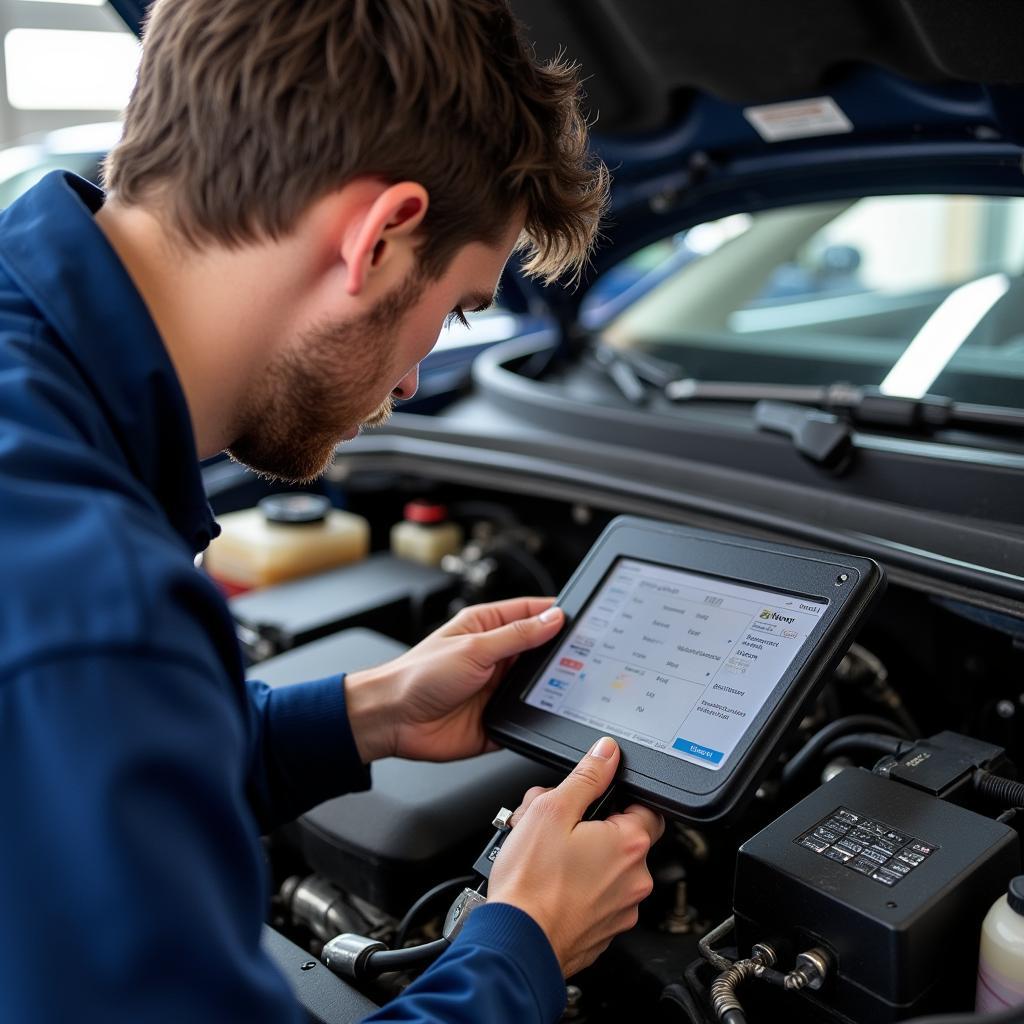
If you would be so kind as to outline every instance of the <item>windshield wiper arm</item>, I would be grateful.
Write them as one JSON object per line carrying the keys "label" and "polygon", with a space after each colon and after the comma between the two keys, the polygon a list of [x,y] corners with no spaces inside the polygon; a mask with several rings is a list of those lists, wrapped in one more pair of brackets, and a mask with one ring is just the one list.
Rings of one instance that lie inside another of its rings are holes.
{"label": "windshield wiper arm", "polygon": [[924,431],[953,427],[979,428],[1004,431],[1024,431],[1024,410],[955,401],[948,397],[926,394],[919,399],[885,394],[879,388],[839,383],[828,385],[786,385],[680,379],[668,383],[664,389],[666,397],[675,402],[698,401],[745,402],[771,401],[807,406],[846,416],[852,423]]}
{"label": "windshield wiper arm", "polygon": [[809,460],[839,474],[843,472],[850,463],[853,455],[852,428],[849,422],[831,413],[821,411],[796,404],[764,400],[756,402],[754,413],[755,423],[759,429],[788,436],[796,449]]}
{"label": "windshield wiper arm", "polygon": [[639,353],[624,353],[604,344],[596,344],[591,350],[592,362],[612,381],[627,400],[634,404],[641,405],[646,403],[651,394],[649,387],[662,392],[673,382],[675,373],[679,372],[678,365]]}

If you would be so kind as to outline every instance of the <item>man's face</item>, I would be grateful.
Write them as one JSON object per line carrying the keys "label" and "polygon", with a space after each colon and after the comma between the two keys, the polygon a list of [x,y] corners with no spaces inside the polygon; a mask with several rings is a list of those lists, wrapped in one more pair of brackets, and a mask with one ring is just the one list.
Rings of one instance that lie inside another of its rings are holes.
{"label": "man's face", "polygon": [[473,242],[460,249],[441,278],[428,281],[414,268],[403,283],[392,289],[365,314],[341,320],[326,313],[303,328],[295,339],[273,357],[259,387],[253,390],[239,416],[235,440],[228,448],[230,456],[260,473],[291,482],[308,482],[327,470],[338,442],[355,437],[361,426],[378,426],[388,419],[395,398],[408,399],[417,391],[418,364],[433,347],[449,314],[479,310],[489,304],[519,231],[511,227],[505,239],[493,246]]}

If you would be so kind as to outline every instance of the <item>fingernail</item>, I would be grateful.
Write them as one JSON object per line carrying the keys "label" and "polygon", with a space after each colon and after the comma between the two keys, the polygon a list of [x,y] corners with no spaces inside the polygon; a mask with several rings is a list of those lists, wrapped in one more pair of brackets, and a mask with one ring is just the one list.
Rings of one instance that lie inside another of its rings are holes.
{"label": "fingernail", "polygon": [[610,759],[614,754],[616,747],[615,741],[609,737],[602,737],[593,746],[590,751],[590,756],[599,759]]}
{"label": "fingernail", "polygon": [[556,606],[552,606],[539,614],[538,619],[544,623],[549,623],[557,618],[562,610]]}

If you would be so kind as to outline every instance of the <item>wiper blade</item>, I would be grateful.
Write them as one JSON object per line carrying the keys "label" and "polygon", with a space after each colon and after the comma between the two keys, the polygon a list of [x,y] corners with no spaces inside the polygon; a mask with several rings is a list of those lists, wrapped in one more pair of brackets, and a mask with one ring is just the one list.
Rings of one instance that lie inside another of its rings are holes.
{"label": "wiper blade", "polygon": [[760,401],[780,402],[811,407],[844,416],[853,423],[928,432],[947,427],[979,428],[1003,431],[1024,431],[1024,410],[980,404],[959,402],[945,396],[929,395],[913,398],[885,394],[879,388],[839,383],[828,385],[782,385],[736,382],[715,382],[692,379],[670,381],[664,388],[665,396],[674,402],[710,401],[754,403]]}

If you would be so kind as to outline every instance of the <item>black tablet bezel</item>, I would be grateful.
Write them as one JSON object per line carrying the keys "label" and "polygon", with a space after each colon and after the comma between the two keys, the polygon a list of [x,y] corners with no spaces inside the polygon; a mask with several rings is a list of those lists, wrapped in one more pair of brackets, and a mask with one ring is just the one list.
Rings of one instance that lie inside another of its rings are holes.
{"label": "black tablet bezel", "polygon": [[842,657],[863,619],[884,588],[884,575],[876,562],[866,558],[809,550],[703,531],[636,517],[619,517],[607,527],[557,599],[566,614],[566,626],[552,642],[521,657],[490,702],[486,715],[487,730],[500,744],[560,768],[572,767],[601,734],[595,729],[532,706],[523,699],[578,616],[619,559],[630,558],[828,603],[822,617],[721,769],[713,770],[621,738],[623,759],[618,785],[641,801],[679,818],[701,822],[720,821],[736,812],[757,787],[777,751],[829,670]]}

